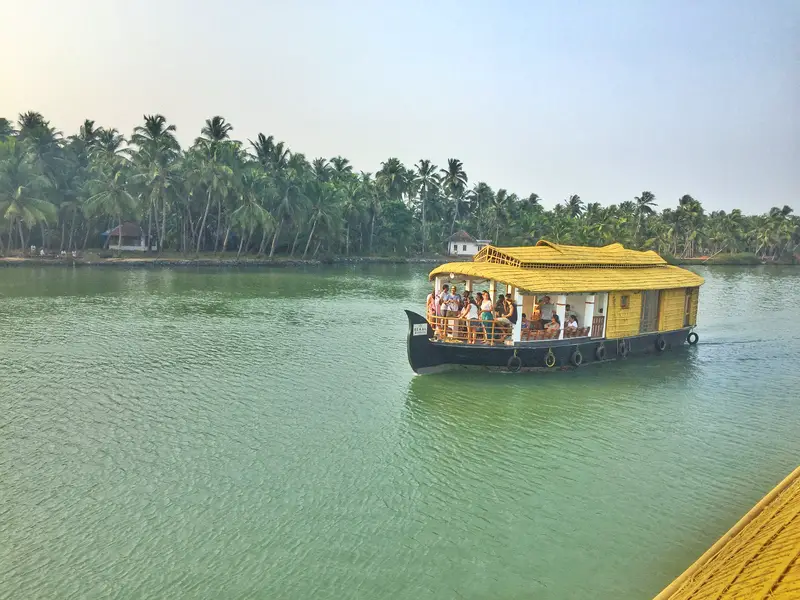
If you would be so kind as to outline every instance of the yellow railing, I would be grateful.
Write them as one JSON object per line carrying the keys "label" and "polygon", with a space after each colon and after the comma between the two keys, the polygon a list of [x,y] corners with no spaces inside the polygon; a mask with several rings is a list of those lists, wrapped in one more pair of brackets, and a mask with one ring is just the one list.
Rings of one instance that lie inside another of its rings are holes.
{"label": "yellow railing", "polygon": [[507,323],[496,320],[469,319],[454,317],[447,317],[428,314],[427,318],[434,331],[435,338],[440,341],[456,343],[498,345],[510,340],[512,329]]}

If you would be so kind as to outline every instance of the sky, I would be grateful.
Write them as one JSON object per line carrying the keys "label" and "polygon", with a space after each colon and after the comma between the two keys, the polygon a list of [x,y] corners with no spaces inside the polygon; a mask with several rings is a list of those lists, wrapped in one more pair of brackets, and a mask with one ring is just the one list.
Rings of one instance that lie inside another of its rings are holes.
{"label": "sky", "polygon": [[145,114],[161,113],[177,126],[181,143],[191,143],[208,117],[221,114],[234,126],[234,138],[245,140],[270,134],[310,158],[343,155],[358,169],[374,173],[387,158],[396,156],[409,166],[424,157],[443,167],[451,156],[462,160],[471,184],[481,181],[524,197],[535,191],[548,207],[575,193],[587,202],[618,203],[650,190],[662,208],[674,206],[681,194],[692,194],[709,210],[740,208],[752,214],[788,204],[800,212],[800,0],[597,0],[593,1],[363,0],[316,1],[308,0],[0,0],[3,29],[0,45],[0,116],[15,118],[21,111],[38,110],[66,135],[74,134],[86,117],[129,134]]}

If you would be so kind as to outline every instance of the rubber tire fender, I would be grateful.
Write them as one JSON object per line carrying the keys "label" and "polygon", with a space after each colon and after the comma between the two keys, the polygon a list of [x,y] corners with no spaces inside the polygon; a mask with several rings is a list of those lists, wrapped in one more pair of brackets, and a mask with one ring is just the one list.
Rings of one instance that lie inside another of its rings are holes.
{"label": "rubber tire fender", "polygon": [[597,361],[601,361],[605,360],[606,356],[606,349],[604,344],[600,343],[597,347],[595,351],[595,357]]}
{"label": "rubber tire fender", "polygon": [[551,349],[549,349],[547,354],[544,359],[544,363],[547,368],[553,368],[556,364],[556,358]]}
{"label": "rubber tire fender", "polygon": [[667,344],[664,338],[660,336],[656,340],[655,344],[656,348],[659,352],[663,352],[666,348]]}
{"label": "rubber tire fender", "polygon": [[618,354],[622,359],[626,358],[630,350],[629,345],[625,339],[622,339],[618,344]]}
{"label": "rubber tire fender", "polygon": [[690,345],[695,345],[699,341],[699,337],[697,333],[693,332],[690,332],[687,337],[687,343]]}
{"label": "rubber tire fender", "polygon": [[580,366],[583,362],[583,358],[582,354],[579,349],[576,349],[574,353],[570,356],[570,362],[576,367]]}
{"label": "rubber tire fender", "polygon": [[507,368],[509,372],[515,373],[519,372],[522,366],[522,362],[520,358],[515,354],[514,356],[510,357],[507,363]]}

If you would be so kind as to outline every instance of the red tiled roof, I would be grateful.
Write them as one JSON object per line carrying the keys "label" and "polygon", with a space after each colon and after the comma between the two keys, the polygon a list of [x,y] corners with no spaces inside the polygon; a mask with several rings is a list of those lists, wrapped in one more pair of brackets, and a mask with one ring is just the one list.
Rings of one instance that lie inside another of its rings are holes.
{"label": "red tiled roof", "polygon": [[[122,223],[122,237],[139,237],[142,235],[142,231],[140,227],[135,223],[130,222]],[[119,225],[108,232],[108,235],[112,237],[119,237]]]}

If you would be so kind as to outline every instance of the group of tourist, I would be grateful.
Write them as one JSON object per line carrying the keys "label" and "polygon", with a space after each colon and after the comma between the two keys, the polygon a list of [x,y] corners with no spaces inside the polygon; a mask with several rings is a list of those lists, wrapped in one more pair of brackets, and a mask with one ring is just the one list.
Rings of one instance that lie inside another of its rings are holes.
{"label": "group of tourist", "polygon": [[[445,284],[439,293],[430,293],[427,300],[427,312],[429,316],[442,317],[436,320],[437,335],[442,336],[446,335],[448,328],[452,327],[454,334],[464,336],[468,343],[474,344],[479,338],[487,343],[491,338],[501,339],[509,335],[518,319],[517,307],[510,296],[499,295],[496,302],[493,302],[489,291],[476,292],[473,296],[471,291],[465,290],[463,294],[459,294],[457,287]],[[455,319],[466,321],[463,325]]]}
{"label": "group of tourist", "polygon": [[[510,295],[498,294],[497,301],[493,302],[489,290],[484,290],[473,295],[469,289],[460,294],[456,286],[445,284],[438,293],[432,292],[427,299],[427,314],[434,326],[437,336],[441,338],[451,335],[455,338],[464,339],[471,345],[479,341],[487,342],[502,339],[510,335],[518,319],[517,307]],[[548,295],[538,299],[536,318],[529,320],[524,312],[521,316],[521,329],[542,329],[552,332],[558,332],[562,327],[561,320]],[[566,305],[564,330],[579,329],[579,324],[577,315]]]}

